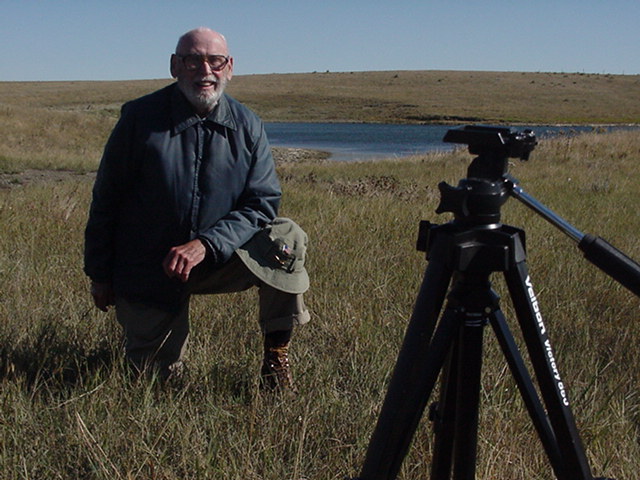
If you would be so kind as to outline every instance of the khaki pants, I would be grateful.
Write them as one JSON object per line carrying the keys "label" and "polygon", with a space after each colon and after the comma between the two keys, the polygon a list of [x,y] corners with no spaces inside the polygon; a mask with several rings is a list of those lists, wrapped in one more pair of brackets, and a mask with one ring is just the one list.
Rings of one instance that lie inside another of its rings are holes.
{"label": "khaki pants", "polygon": [[[176,309],[169,311],[142,303],[132,302],[122,297],[116,297],[116,318],[123,327],[125,335],[125,353],[128,360],[139,370],[151,365],[158,368],[162,376],[167,376],[175,366],[180,364],[184,354],[189,333],[189,296]],[[188,285],[190,294],[209,294],[239,292],[255,286],[259,288],[259,323],[263,333],[289,329],[307,323],[310,317],[301,294],[285,293],[263,283],[249,271],[242,261],[234,254],[226,264],[217,269],[207,268],[206,263],[193,270]]]}

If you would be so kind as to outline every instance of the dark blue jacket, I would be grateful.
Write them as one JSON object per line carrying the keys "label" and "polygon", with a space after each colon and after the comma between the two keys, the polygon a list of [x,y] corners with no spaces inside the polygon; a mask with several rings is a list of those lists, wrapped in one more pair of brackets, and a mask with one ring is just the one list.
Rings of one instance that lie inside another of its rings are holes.
{"label": "dark blue jacket", "polygon": [[85,273],[96,282],[112,282],[116,293],[130,299],[168,305],[174,304],[184,295],[184,286],[178,279],[168,279],[162,268],[162,262],[170,248],[197,238],[203,240],[214,263],[221,264],[228,260],[236,248],[248,241],[258,230],[276,217],[281,194],[273,160],[262,122],[253,112],[227,95],[223,95],[214,111],[205,120],[199,119],[175,83],[156,92],[125,104],[120,118],[107,143],[93,190],[93,198],[85,234]]}

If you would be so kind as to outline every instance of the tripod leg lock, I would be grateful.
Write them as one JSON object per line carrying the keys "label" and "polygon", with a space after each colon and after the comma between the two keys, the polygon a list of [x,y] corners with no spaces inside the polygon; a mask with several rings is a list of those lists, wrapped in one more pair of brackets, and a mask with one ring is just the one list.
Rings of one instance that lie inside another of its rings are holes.
{"label": "tripod leg lock", "polygon": [[418,237],[416,243],[416,250],[423,252],[428,252],[429,248],[429,242],[431,229],[437,226],[437,225],[425,220],[419,222]]}

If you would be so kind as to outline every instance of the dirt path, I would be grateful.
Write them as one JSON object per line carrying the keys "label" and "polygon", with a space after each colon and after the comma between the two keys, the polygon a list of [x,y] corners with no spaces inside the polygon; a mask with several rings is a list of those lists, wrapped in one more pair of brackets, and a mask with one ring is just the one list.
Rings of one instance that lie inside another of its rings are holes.
{"label": "dirt path", "polygon": [[0,190],[20,187],[34,184],[45,183],[51,183],[65,181],[72,178],[82,181],[93,181],[95,178],[95,172],[83,173],[79,173],[74,171],[46,170],[27,170],[17,173],[4,173],[0,174]]}
{"label": "dirt path", "polygon": [[[81,181],[93,181],[95,178],[95,172],[81,173],[65,170],[38,170],[31,169],[16,173],[0,173],[0,190],[8,189],[41,183],[48,183],[65,181],[71,179],[75,179]],[[306,161],[321,161],[327,158],[328,154],[324,152],[294,148],[282,148],[276,147],[272,149],[276,164],[281,164]]]}

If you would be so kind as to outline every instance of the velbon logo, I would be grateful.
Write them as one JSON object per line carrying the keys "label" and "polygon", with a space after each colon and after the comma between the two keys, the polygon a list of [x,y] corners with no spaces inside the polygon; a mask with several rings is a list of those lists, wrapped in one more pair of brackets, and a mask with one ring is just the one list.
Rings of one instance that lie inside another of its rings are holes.
{"label": "velbon logo", "polygon": [[[569,405],[568,397],[563,382],[562,382],[555,358],[552,349],[550,341],[548,338],[544,338],[544,345],[549,365],[551,368],[554,380],[556,381],[556,385],[564,406],[568,407]],[[535,314],[536,321],[539,329],[540,335],[546,336],[546,330],[540,310],[538,301],[534,291],[530,277],[528,275],[525,281],[531,306]]]}

